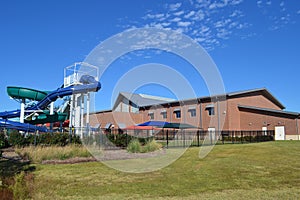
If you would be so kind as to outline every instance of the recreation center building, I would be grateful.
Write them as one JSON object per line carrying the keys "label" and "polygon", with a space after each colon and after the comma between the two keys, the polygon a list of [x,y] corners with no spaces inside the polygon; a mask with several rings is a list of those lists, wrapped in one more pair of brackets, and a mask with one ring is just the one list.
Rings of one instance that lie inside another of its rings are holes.
{"label": "recreation center building", "polygon": [[300,140],[300,125],[299,123],[300,113],[285,111],[285,106],[265,88],[235,92],[225,94],[227,95],[202,97],[183,100],[177,100],[161,97],[142,94],[136,94],[132,93],[120,92],[111,110],[105,110],[96,112],[92,114],[90,125],[99,127],[103,129],[123,129],[129,126],[149,121],[164,121],[174,123],[184,123],[192,125],[196,127],[200,130],[209,131],[223,130],[234,131],[259,131],[275,130],[275,140]]}

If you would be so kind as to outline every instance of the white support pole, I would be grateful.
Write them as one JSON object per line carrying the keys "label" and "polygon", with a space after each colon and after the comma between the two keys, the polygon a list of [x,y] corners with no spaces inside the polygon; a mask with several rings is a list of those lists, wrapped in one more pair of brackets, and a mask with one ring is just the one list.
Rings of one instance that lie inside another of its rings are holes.
{"label": "white support pole", "polygon": [[21,103],[21,107],[20,110],[21,108],[20,115],[20,123],[24,123],[25,108],[25,99],[22,99]]}
{"label": "white support pole", "polygon": [[74,95],[72,95],[71,98],[70,104],[69,119],[70,120],[69,123],[70,133],[73,134],[73,130],[72,128],[74,125],[74,121],[73,116],[74,110],[73,112],[74,108]]}
{"label": "white support pole", "polygon": [[54,102],[51,102],[50,107],[50,115],[53,115],[54,113]]}
{"label": "white support pole", "polygon": [[90,110],[90,93],[86,93],[88,94],[85,96],[87,96],[86,101],[86,126],[88,130],[89,136],[90,134],[89,122],[90,118],[89,120],[90,115],[89,117],[90,112],[89,114]]}
{"label": "white support pole", "polygon": [[[50,115],[53,115],[54,113],[54,102],[51,102],[50,105]],[[53,128],[53,123],[50,123],[50,129],[52,132]]]}
{"label": "white support pole", "polygon": [[80,106],[81,110],[80,115],[80,124],[81,134],[81,138],[83,138],[83,133],[84,121],[83,117],[84,119],[84,94],[81,94],[80,99],[81,99]]}

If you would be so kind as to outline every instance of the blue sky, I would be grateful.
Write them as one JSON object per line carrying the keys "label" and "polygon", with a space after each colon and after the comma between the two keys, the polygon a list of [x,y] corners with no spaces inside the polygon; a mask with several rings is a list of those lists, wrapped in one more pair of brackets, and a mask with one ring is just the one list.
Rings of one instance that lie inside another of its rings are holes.
{"label": "blue sky", "polygon": [[[300,112],[299,76],[300,72],[299,64],[300,50],[300,1],[276,0],[241,0],[207,1],[197,0],[175,1],[123,0],[99,1],[93,0],[83,1],[18,1],[0,1],[0,20],[1,30],[0,45],[1,69],[0,96],[1,101],[0,111],[15,109],[19,107],[18,103],[8,97],[6,90],[7,86],[19,86],[45,90],[54,90],[62,84],[64,68],[75,62],[83,61],[96,46],[110,37],[127,29],[153,27],[176,31],[185,34],[195,40],[206,49],[216,64],[223,79],[226,92],[265,87],[286,106],[286,110]],[[153,49],[146,52],[136,52],[126,55],[112,63],[111,69],[103,79],[103,90],[96,95],[96,110],[107,109],[111,107],[112,90],[116,82],[123,74],[137,66],[149,63],[159,63],[173,68],[187,77],[192,79],[191,83],[196,89],[196,96],[208,95],[208,91],[201,77],[197,77],[187,62],[167,53],[157,54]],[[137,92],[174,97],[169,89],[151,85],[145,85],[137,90]]]}

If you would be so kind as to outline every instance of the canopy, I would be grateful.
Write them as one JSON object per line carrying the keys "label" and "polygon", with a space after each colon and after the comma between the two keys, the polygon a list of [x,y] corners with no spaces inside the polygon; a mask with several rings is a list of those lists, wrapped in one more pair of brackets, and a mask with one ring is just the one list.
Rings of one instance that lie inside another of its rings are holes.
{"label": "canopy", "polygon": [[168,122],[162,121],[149,121],[136,125],[139,126],[149,126],[162,127],[166,125],[166,124],[170,124]]}
{"label": "canopy", "polygon": [[152,126],[141,126],[131,125],[133,126],[129,126],[123,129],[127,130],[152,130],[155,128]]}
{"label": "canopy", "polygon": [[163,128],[167,128],[182,129],[197,129],[197,127],[189,124],[183,123],[169,123],[165,125],[164,124]]}
{"label": "canopy", "polygon": [[[173,123],[162,121],[149,121],[142,123],[137,125],[137,126],[144,127],[144,130],[149,130],[145,127],[152,127],[151,130],[153,127],[165,128],[182,129],[197,129],[197,127],[190,124],[184,123]],[[143,129],[142,127],[140,130]]]}

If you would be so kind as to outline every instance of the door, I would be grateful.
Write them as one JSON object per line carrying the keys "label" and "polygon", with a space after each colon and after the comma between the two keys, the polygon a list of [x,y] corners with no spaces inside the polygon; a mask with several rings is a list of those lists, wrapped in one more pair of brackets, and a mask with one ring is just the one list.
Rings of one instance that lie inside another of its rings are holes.
{"label": "door", "polygon": [[285,127],[283,126],[276,126],[275,129],[275,140],[285,140]]}
{"label": "door", "polygon": [[212,142],[216,140],[216,137],[215,128],[208,128],[208,132],[211,143]]}
{"label": "door", "polygon": [[267,127],[262,127],[262,135],[266,136],[267,134]]}

